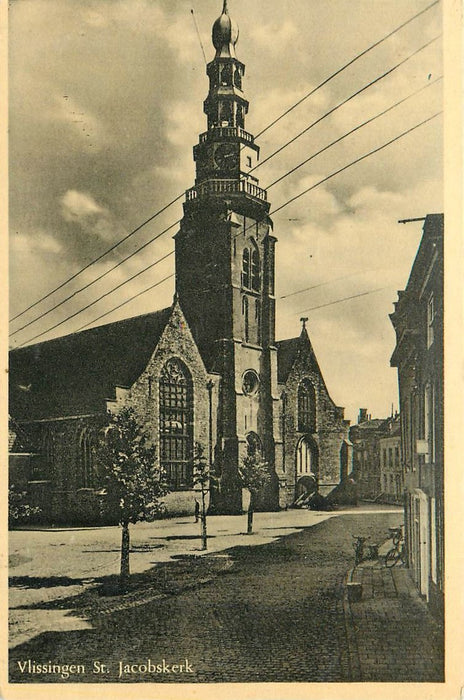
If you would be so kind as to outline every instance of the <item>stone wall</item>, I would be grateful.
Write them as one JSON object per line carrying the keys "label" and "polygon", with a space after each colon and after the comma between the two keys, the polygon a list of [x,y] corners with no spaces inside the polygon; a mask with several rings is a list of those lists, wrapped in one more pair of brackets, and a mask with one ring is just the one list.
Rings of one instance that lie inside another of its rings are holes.
{"label": "stone wall", "polygon": [[[314,369],[310,369],[303,353],[297,358],[285,385],[281,385],[280,420],[283,428],[282,435],[284,459],[278,472],[278,477],[281,484],[281,504],[289,505],[294,501],[297,483],[296,460],[297,446],[303,438],[307,439],[313,451],[315,472],[320,492],[325,496],[340,482],[342,466],[341,462],[343,445],[348,436],[348,423],[343,418],[343,411],[335,405],[329,395],[321,374]],[[309,380],[314,389],[315,397],[316,430],[311,434],[300,432],[298,428],[298,387],[304,379]]]}

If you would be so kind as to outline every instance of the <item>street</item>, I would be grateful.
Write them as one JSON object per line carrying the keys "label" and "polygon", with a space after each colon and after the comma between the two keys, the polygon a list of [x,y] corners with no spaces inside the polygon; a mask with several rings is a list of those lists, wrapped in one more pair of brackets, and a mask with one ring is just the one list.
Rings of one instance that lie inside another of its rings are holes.
{"label": "street", "polygon": [[[361,508],[331,513],[293,511],[255,515],[255,535],[244,536],[245,516],[209,518],[209,552],[200,556],[195,524],[184,518],[133,528],[131,560],[134,586],[125,596],[116,595],[111,586],[117,573],[119,534],[118,528],[53,532],[11,532],[10,555],[14,563],[10,571],[11,638],[10,671],[12,682],[254,682],[262,681],[337,682],[352,680],[352,655],[343,590],[347,573],[353,564],[352,534],[369,535],[372,542],[383,542],[388,528],[403,521],[400,510],[386,507]],[[433,639],[428,658],[423,639],[416,642],[425,658],[424,669],[404,667],[411,677],[403,680],[423,680],[423,673],[435,668],[429,657],[435,653]],[[420,625],[430,624],[420,606],[413,612]],[[390,665],[391,676],[381,680],[398,680],[398,666]],[[32,559],[21,563],[20,543],[29,541],[21,556]],[[396,655],[405,657],[399,637]],[[52,627],[44,628],[44,621],[53,620]],[[424,605],[408,599],[405,604]]]}

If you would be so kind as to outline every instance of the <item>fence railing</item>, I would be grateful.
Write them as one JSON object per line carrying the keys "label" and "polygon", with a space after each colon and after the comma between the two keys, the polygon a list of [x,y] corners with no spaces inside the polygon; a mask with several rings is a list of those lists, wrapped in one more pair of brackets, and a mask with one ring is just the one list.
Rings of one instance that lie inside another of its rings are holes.
{"label": "fence railing", "polygon": [[216,179],[206,181],[186,191],[186,201],[192,201],[205,196],[218,194],[231,193],[245,193],[263,201],[267,201],[267,192],[263,189],[253,183],[246,180],[237,181],[235,180]]}
{"label": "fence railing", "polygon": [[246,131],[240,127],[213,127],[200,135],[199,140],[202,143],[210,139],[223,138],[240,138],[246,142],[253,143],[254,139],[253,135]]}

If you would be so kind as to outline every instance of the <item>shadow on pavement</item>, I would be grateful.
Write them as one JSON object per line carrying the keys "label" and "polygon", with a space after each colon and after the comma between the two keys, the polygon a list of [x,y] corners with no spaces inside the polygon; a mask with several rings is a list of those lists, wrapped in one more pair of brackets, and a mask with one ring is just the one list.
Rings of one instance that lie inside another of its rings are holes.
{"label": "shadow on pavement", "polygon": [[[132,575],[127,593],[118,594],[116,575],[94,579],[95,586],[78,595],[28,608],[72,608],[75,616],[87,618],[93,629],[43,633],[10,651],[10,681],[16,683],[63,682],[60,676],[21,673],[18,661],[34,658],[39,664],[64,659],[85,665],[85,674],[71,677],[72,682],[213,682],[319,681],[334,682],[350,680],[343,654],[347,643],[343,605],[343,580],[353,561],[351,530],[359,528],[359,519],[351,515],[344,518],[331,518],[264,544],[237,546],[202,556],[179,555],[175,561],[160,562],[147,572]],[[172,663],[188,658],[196,672],[180,676],[129,674],[119,677],[120,663],[146,663],[148,657],[157,662],[163,658]],[[377,539],[391,523],[388,515],[374,515],[367,533]],[[111,669],[107,675],[92,675],[93,659],[101,659]],[[390,680],[394,680],[395,667],[392,663]],[[408,680],[415,681],[413,666]]]}
{"label": "shadow on pavement", "polygon": [[9,577],[8,582],[9,587],[35,589],[68,586],[82,585],[84,581],[88,581],[90,577],[76,578],[58,576],[46,577],[20,576],[12,576],[14,577]]}

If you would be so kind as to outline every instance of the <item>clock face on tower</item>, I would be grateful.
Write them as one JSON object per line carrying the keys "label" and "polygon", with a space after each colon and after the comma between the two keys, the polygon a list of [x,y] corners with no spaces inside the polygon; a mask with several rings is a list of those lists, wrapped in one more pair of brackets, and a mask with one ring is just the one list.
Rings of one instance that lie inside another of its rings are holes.
{"label": "clock face on tower", "polygon": [[238,155],[236,146],[233,144],[224,143],[217,146],[214,152],[213,159],[216,167],[222,170],[234,170],[238,165]]}

